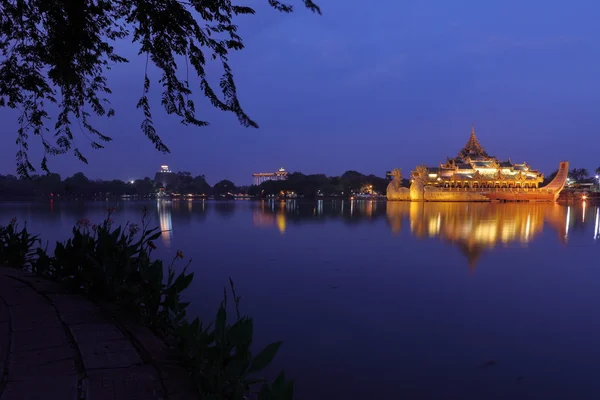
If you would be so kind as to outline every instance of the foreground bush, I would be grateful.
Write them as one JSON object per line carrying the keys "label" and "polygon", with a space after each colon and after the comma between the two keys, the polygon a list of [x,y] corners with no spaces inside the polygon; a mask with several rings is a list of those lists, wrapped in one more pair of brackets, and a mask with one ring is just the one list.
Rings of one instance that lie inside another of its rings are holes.
{"label": "foreground bush", "polygon": [[166,340],[173,341],[181,348],[182,357],[203,400],[243,400],[251,396],[261,400],[291,400],[293,396],[293,382],[285,380],[283,372],[270,384],[255,376],[271,363],[282,342],[272,343],[254,357],[250,350],[253,338],[253,318],[241,315],[233,281],[229,282],[236,313],[231,324],[227,314],[227,289],[217,312],[215,320],[206,326],[197,318],[190,322],[186,318],[187,303],[181,300],[181,294],[192,282],[194,273],[187,273],[188,263],[179,274],[175,273],[174,264],[185,257],[179,250],[165,271],[162,260],[152,260],[152,252],[156,247],[153,242],[162,234],[156,227],[149,230],[144,209],[141,225],[131,224],[114,228],[110,215],[113,209],[100,225],[91,224],[88,220],[79,220],[72,231],[72,237],[65,242],[57,242],[53,254],[42,248],[39,236],[32,236],[24,226],[20,231],[15,218],[6,226],[0,226],[0,264],[19,268],[62,282],[68,291],[85,295],[91,299],[111,302]]}

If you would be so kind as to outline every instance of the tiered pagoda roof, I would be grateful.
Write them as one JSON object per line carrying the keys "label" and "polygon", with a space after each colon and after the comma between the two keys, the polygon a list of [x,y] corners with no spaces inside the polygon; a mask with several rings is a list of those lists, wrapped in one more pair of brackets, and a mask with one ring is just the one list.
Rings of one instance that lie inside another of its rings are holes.
{"label": "tiered pagoda roof", "polygon": [[463,160],[468,157],[472,159],[485,158],[491,158],[487,153],[483,147],[479,142],[475,133],[474,126],[473,124],[471,133],[468,141],[462,150],[458,154],[457,158]]}
{"label": "tiered pagoda roof", "polygon": [[487,176],[494,171],[501,176],[507,176],[514,177],[518,174],[521,180],[537,180],[543,175],[537,170],[531,169],[529,165],[525,162],[521,163],[515,163],[510,160],[502,161],[487,153],[475,135],[475,127],[472,125],[469,139],[463,148],[459,151],[457,156],[453,158],[448,157],[445,162],[436,167],[428,167],[427,171],[431,178],[434,179],[433,175],[439,175],[436,180],[440,178],[446,179],[455,174],[460,175],[461,179],[475,179],[474,173],[478,174],[482,173]]}

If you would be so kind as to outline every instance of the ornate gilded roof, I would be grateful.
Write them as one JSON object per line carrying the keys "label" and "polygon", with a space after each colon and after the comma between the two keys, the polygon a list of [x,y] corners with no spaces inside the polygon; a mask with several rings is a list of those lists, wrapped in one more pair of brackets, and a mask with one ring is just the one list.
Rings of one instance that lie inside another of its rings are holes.
{"label": "ornate gilded roof", "polygon": [[489,156],[479,142],[475,134],[474,126],[472,126],[472,130],[468,141],[462,150],[458,154],[458,158],[464,159],[468,157],[474,158],[479,157],[489,157]]}

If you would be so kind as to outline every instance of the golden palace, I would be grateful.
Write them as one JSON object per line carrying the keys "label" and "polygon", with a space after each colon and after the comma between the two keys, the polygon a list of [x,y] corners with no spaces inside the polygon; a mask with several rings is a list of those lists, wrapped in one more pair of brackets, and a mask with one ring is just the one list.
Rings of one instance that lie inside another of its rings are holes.
{"label": "golden palace", "polygon": [[568,174],[568,161],[560,162],[558,173],[554,179],[545,187],[540,187],[544,179],[543,174],[525,163],[514,163],[509,160],[502,161],[488,154],[478,141],[473,127],[467,144],[459,152],[455,158],[448,158],[446,162],[436,167],[417,166],[411,173],[411,189],[401,187],[402,175],[400,170],[393,170],[394,180],[388,185],[387,200],[440,201],[555,201],[564,187]]}

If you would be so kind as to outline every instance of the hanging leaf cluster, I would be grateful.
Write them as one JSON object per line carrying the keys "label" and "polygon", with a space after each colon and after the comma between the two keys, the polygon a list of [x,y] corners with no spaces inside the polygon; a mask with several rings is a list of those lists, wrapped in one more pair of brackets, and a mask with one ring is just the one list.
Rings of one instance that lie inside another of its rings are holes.
{"label": "hanging leaf cluster", "polygon": [[[115,114],[107,97],[111,92],[105,73],[114,66],[129,61],[115,52],[114,45],[118,40],[131,40],[139,46],[139,54],[146,59],[142,94],[137,104],[143,114],[141,129],[157,150],[166,153],[170,151],[155,129],[148,97],[151,81],[148,75],[148,64],[153,63],[160,71],[161,103],[167,113],[176,115],[183,125],[207,126],[208,122],[197,117],[188,73],[184,79],[177,78],[178,60],[185,60],[185,68],[192,67],[199,80],[197,88],[218,109],[234,113],[244,127],[258,127],[244,111],[239,102],[232,69],[228,62],[229,52],[243,49],[243,42],[233,18],[239,15],[256,13],[253,8],[234,4],[229,0],[0,0],[0,106],[19,110],[16,163],[18,175],[27,176],[35,170],[28,156],[30,135],[38,136],[45,149],[40,168],[48,173],[48,156],[69,153],[88,163],[76,143],[75,129],[88,139],[93,149],[99,149],[112,139],[92,126],[92,115],[111,117]],[[218,89],[209,84],[205,68],[209,59],[220,61],[223,70]],[[282,12],[293,12],[293,6],[274,0],[267,0],[271,7]],[[52,102],[59,108],[55,126],[49,126],[48,106]],[[320,14],[320,8],[310,0],[301,0],[306,8]]]}

